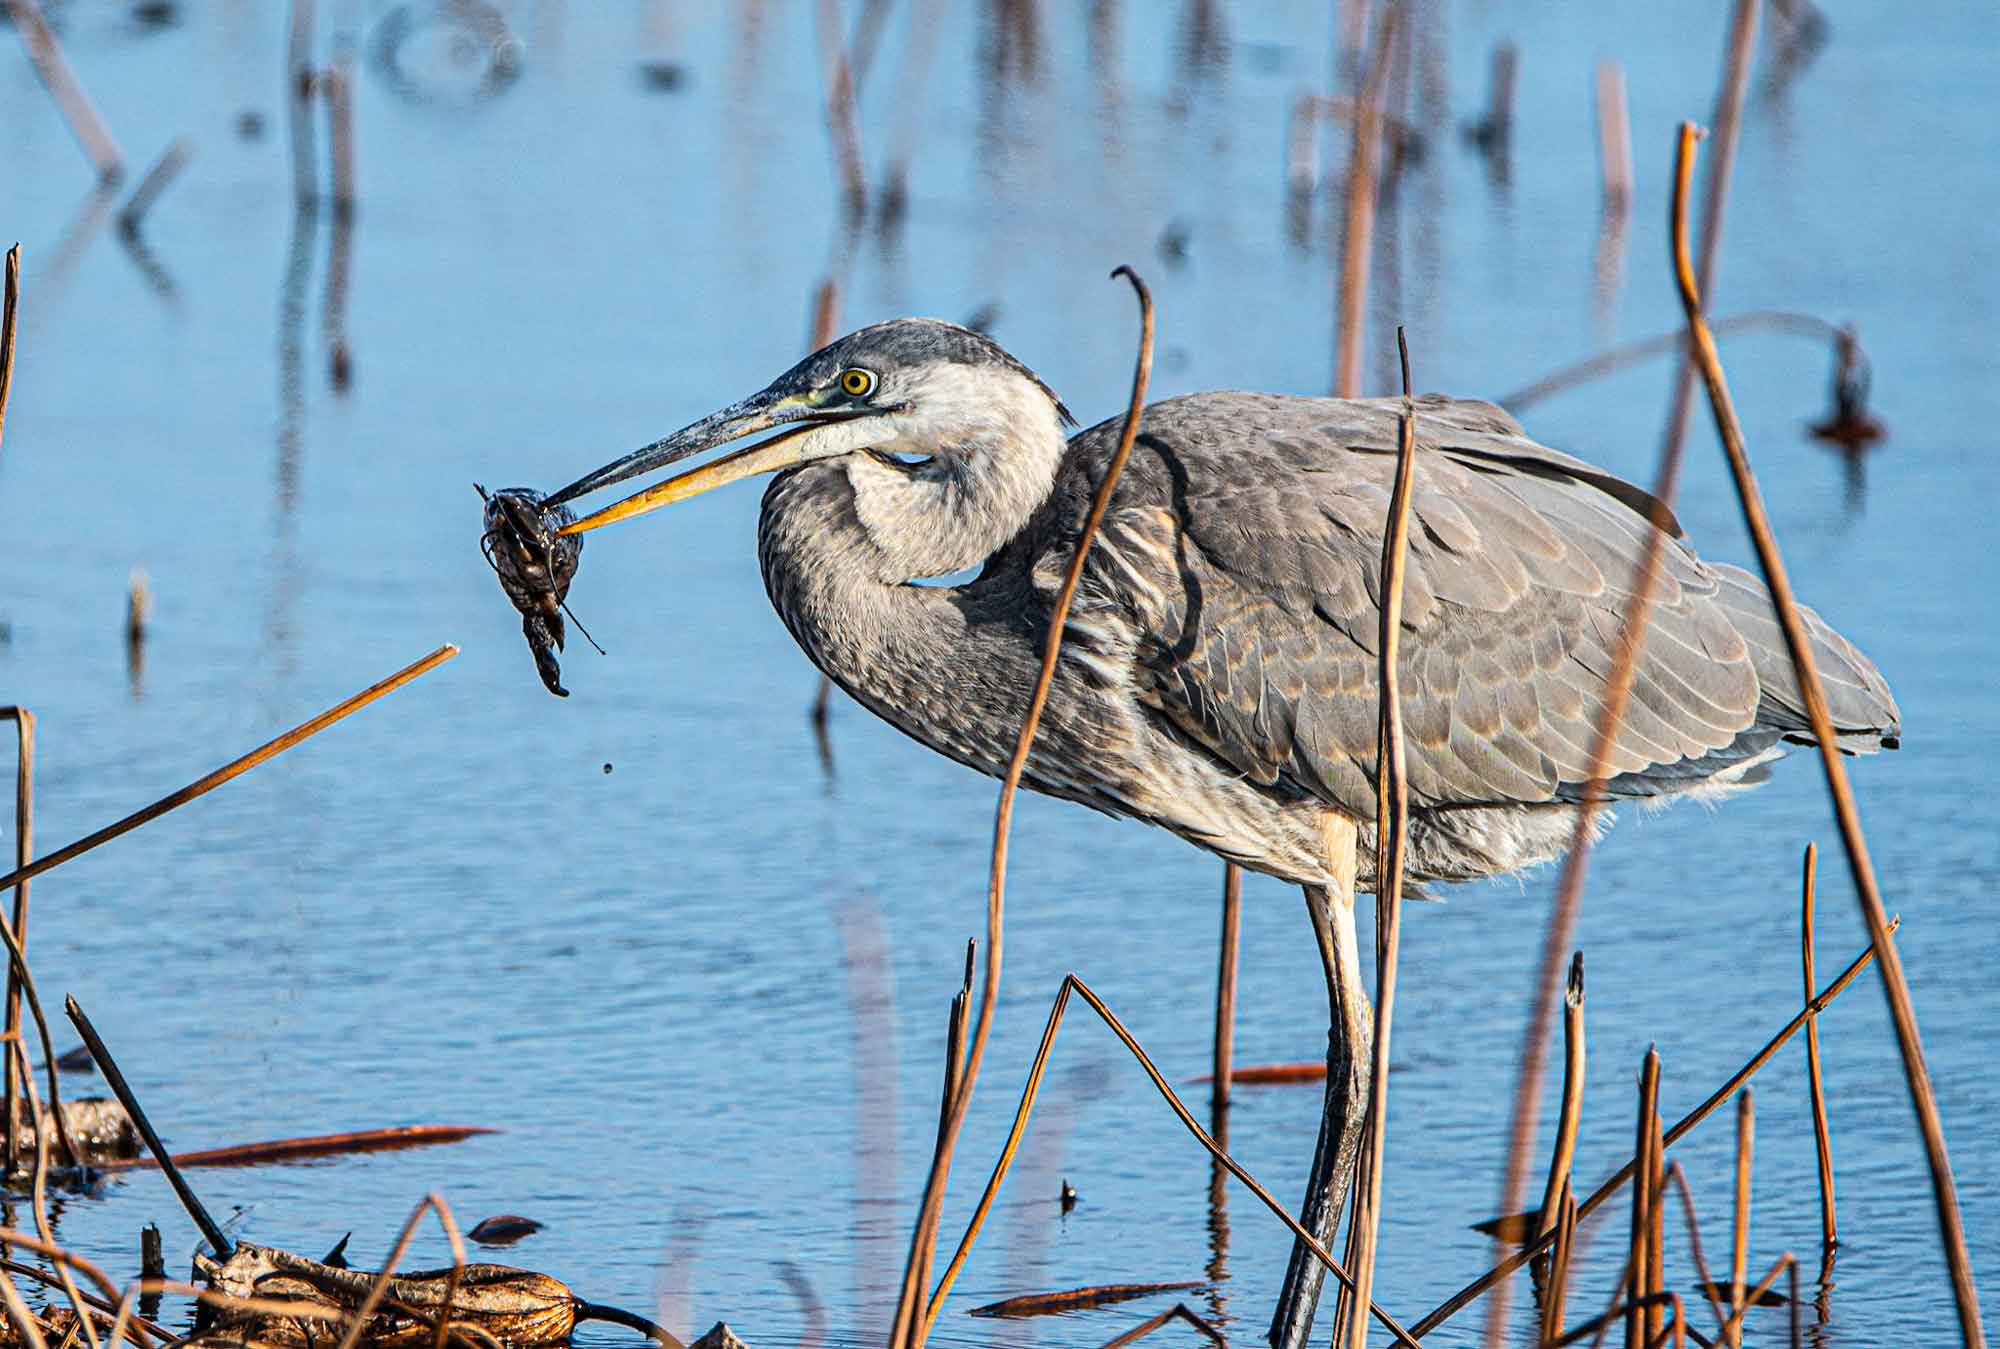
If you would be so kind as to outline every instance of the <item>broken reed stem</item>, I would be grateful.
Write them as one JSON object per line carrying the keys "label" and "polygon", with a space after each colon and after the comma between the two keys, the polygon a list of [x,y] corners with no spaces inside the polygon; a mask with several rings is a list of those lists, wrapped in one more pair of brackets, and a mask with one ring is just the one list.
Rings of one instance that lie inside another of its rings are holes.
{"label": "broken reed stem", "polygon": [[[1666,540],[1678,532],[1670,512],[1678,482],[1684,437],[1670,435],[1665,442],[1647,513],[1651,528],[1646,531],[1597,725],[1571,843],[1562,864],[1522,1050],[1511,1119],[1507,1157],[1498,1213],[1518,1212],[1525,1187],[1529,1151],[1536,1126],[1547,1036],[1562,951],[1570,946],[1595,837],[1594,822],[1603,804],[1614,750],[1631,694],[1644,642]],[[1503,1285],[1488,1306],[1486,1344],[1499,1344],[1510,1289]],[[1671,219],[1684,223],[1688,185],[1685,175],[1676,174],[1670,207]]]}
{"label": "broken reed stem", "polygon": [[[1830,1253],[1837,1244],[1834,1181],[1829,1126],[1824,1093],[1817,1016],[1807,1021],[1806,1044],[1809,1090],[1820,1191],[1823,1253]],[[1810,989],[1815,979],[1814,918],[1816,870],[1816,845],[1809,843],[1804,853],[1802,889],[1802,969],[1804,984]]]}
{"label": "broken reed stem", "polygon": [[1335,397],[1352,398],[1359,394],[1360,350],[1376,202],[1376,183],[1383,122],[1383,89],[1400,14],[1400,5],[1386,4],[1377,22],[1375,47],[1355,114],[1348,172],[1347,206],[1337,304]]}
{"label": "broken reed stem", "polygon": [[[1721,220],[1737,143],[1742,109],[1757,28],[1758,0],[1736,0],[1722,83],[1712,121],[1716,141],[1715,154],[1705,186],[1697,261],[1700,296],[1713,295]],[[1694,385],[1694,362],[1691,354],[1677,364],[1666,434],[1676,453],[1684,437]]]}
{"label": "broken reed stem", "polygon": [[[35,735],[35,715],[23,706],[0,707],[0,718],[15,722],[17,743],[15,865],[17,870],[31,861],[33,850],[33,778]],[[8,1054],[4,1067],[5,1125],[7,1132],[4,1151],[5,1176],[10,1179],[18,1172],[18,1143],[21,1085],[14,1056]],[[5,982],[5,1033],[18,1044],[21,1018],[21,986],[10,961]],[[29,881],[23,880],[15,886],[11,926],[17,942],[25,950],[29,902]],[[0,411],[4,410],[4,349],[0,349]],[[12,304],[8,305],[6,338],[11,339]],[[16,258],[10,252],[10,275]]]}
{"label": "broken reed stem", "polygon": [[63,55],[58,39],[48,25],[37,0],[6,0],[7,7],[32,64],[69,126],[70,130],[96,169],[101,183],[116,180],[122,169],[122,154]]}
{"label": "broken reed stem", "polygon": [[[1752,1198],[1752,1160],[1754,1140],[1754,1115],[1753,1092],[1747,1088],[1737,1100],[1734,1176],[1734,1206],[1732,1232],[1730,1291],[1730,1310],[1738,1314],[1743,1309],[1747,1269],[1749,1227]],[[1732,1346],[1741,1346],[1740,1318],[1733,1317],[1723,1326],[1723,1339]]]}
{"label": "broken reed stem", "polygon": [[355,1349],[371,1316],[387,1289],[397,1265],[409,1247],[421,1218],[427,1210],[435,1213],[451,1245],[453,1262],[437,1317],[437,1326],[433,1349],[444,1349],[449,1331],[450,1315],[466,1260],[465,1249],[449,1205],[437,1191],[431,1191],[413,1209],[367,1295],[356,1310],[338,1345],[338,1349]]}
{"label": "broken reed stem", "polygon": [[4,443],[4,433],[7,407],[11,388],[16,343],[17,313],[20,284],[20,245],[17,241],[6,253],[4,269],[4,297],[0,299],[0,443]]}
{"label": "broken reed stem", "polygon": [[1224,874],[1214,1029],[1211,1103],[1218,1112],[1228,1106],[1233,1068],[1233,1038],[1240,935],[1241,870],[1235,863],[1226,863]]}
{"label": "broken reed stem", "polygon": [[819,0],[819,41],[825,54],[823,62],[827,118],[840,171],[848,214],[857,221],[865,214],[866,192],[856,115],[852,70],[841,30],[839,0]]}
{"label": "broken reed stem", "polygon": [[0,890],[40,875],[208,793],[295,746],[337,722],[451,659],[459,652],[456,646],[447,643],[428,655],[213,772],[106,827],[1,877]]}
{"label": "broken reed stem", "polygon": [[1681,1197],[1691,1256],[1701,1288],[1713,1309],[1719,1327],[1726,1322],[1728,1313],[1720,1295],[1720,1287],[1713,1279],[1706,1262],[1691,1187],[1680,1164],[1676,1161],[1667,1169],[1667,1177],[1675,1182]]}
{"label": "broken reed stem", "polygon": [[[1384,532],[1378,636],[1378,729],[1376,786],[1377,1002],[1370,1085],[1352,1230],[1357,1238],[1351,1256],[1354,1306],[1367,1305],[1371,1298],[1379,1225],[1390,1042],[1397,981],[1404,858],[1407,841],[1408,792],[1398,664],[1404,578],[1417,441],[1408,349],[1403,328],[1397,331],[1403,390],[1396,469]],[[1349,1349],[1365,1349],[1369,1325],[1364,1315],[1349,1317]]]}
{"label": "broken reed stem", "polygon": [[1545,1235],[1558,1219],[1559,1197],[1568,1190],[1585,1077],[1586,1060],[1583,965],[1581,950],[1573,952],[1564,998],[1564,1078],[1555,1146],[1534,1235]]}
{"label": "broken reed stem", "polygon": [[1622,216],[1629,211],[1633,193],[1633,158],[1623,68],[1616,60],[1606,59],[1600,62],[1596,76],[1596,106],[1603,191],[1603,209],[1607,215]]}
{"label": "broken reed stem", "polygon": [[1652,1290],[1648,1285],[1651,1262],[1649,1249],[1652,1227],[1650,1207],[1654,1198],[1651,1180],[1655,1161],[1653,1146],[1656,1135],[1654,1130],[1660,1062],[1656,1051],[1650,1047],[1643,1061],[1640,1079],[1636,1150],[1638,1170],[1644,1181],[1633,1186],[1627,1277],[1626,1349],[1638,1349],[1646,1343],[1645,1318],[1642,1304]]}
{"label": "broken reed stem", "polygon": [[[1661,355],[1686,350],[1686,330],[1678,329],[1617,347],[1599,355],[1552,372],[1526,386],[1494,400],[1513,414],[1520,411],[1553,395]],[[1758,330],[1770,330],[1826,339],[1838,349],[1845,328],[1811,315],[1784,311],[1756,310],[1717,319],[1710,327],[1717,338]]]}
{"label": "broken reed stem", "polygon": [[[1056,997],[1028,1075],[1011,1129],[958,1247],[930,1301],[925,1328],[935,1321],[947,1292],[957,1276],[1009,1170],[1023,1138],[1071,992],[1083,998],[1141,1066],[1179,1121],[1223,1168],[1245,1185],[1328,1270],[1342,1286],[1351,1289],[1354,1281],[1323,1244],[1311,1235],[1290,1212],[1204,1129],[1178,1097],[1138,1041],[1109,1008],[1077,975],[1066,975]],[[1405,1349],[1422,1349],[1416,1338],[1377,1304],[1370,1302],[1369,1311]]]}
{"label": "broken reed stem", "polygon": [[169,1154],[95,1028],[74,997],[65,998],[66,1013],[81,1036],[92,1058],[148,1148],[155,1157],[182,1205],[220,1260],[228,1260],[235,1246],[208,1213]]}
{"label": "broken reed stem", "polygon": [[[946,1048],[937,1137],[934,1146],[939,1151],[949,1145],[949,1131],[952,1108],[961,1087],[966,1049],[967,1015],[976,943],[968,941],[965,970],[961,988],[953,997],[948,1018]],[[914,1284],[920,1291],[929,1288],[934,1264],[936,1245],[934,1237],[922,1246],[920,1266]]]}
{"label": "broken reed stem", "polygon": [[[1714,340],[1701,314],[1701,294],[1688,259],[1685,223],[1677,218],[1672,235],[1674,263],[1694,350],[1743,511],[1804,698],[1811,728],[1818,745],[1857,896],[1880,962],[1884,994],[1888,1002],[1931,1173],[1941,1237],[1951,1277],[1964,1345],[1983,1348],[1985,1339],[1954,1178],[1906,978],[1884,906],[1809,641],[1747,455]],[[1680,179],[1691,173],[1698,131],[1692,123],[1684,123],[1679,134]]]}
{"label": "broken reed stem", "polygon": [[[1823,1010],[1875,959],[1876,949],[1872,946],[1862,952],[1826,987],[1711,1095],[1663,1134],[1664,1145],[1672,1146],[1729,1099],[1777,1053],[1811,1016]],[[1553,1234],[1544,1234],[1501,1260],[1411,1326],[1411,1334],[1420,1337],[1437,1328],[1492,1288],[1503,1287],[1507,1277],[1553,1243]],[[1585,1218],[1613,1195],[1634,1174],[1636,1160],[1624,1165],[1578,1206],[1578,1219]],[[1890,931],[1900,925],[1900,918],[1891,918]]]}
{"label": "broken reed stem", "polygon": [[147,212],[184,168],[193,155],[193,146],[184,138],[177,138],[147,172],[119,212],[119,226],[126,235],[136,235],[140,230]]}
{"label": "broken reed stem", "polygon": [[[7,949],[10,971],[26,997],[31,1016],[35,1022],[44,1056],[50,1098],[49,1105],[58,1137],[70,1162],[75,1165],[83,1165],[83,1156],[70,1134],[61,1106],[56,1055],[39,995],[21,945],[10,925],[0,923],[0,940]],[[0,889],[13,881],[0,882]]]}
{"label": "broken reed stem", "polygon": [[[46,1127],[43,1121],[40,1099],[34,1086],[32,1070],[20,1037],[16,1035],[8,1040],[10,1069],[18,1064],[34,1128],[36,1158],[31,1193],[32,1210],[38,1234],[52,1246],[55,1242],[53,1227],[47,1204],[46,1186],[49,1158]],[[67,1266],[58,1265],[60,1284],[69,1300],[91,1349],[101,1349],[95,1326]]]}
{"label": "broken reed stem", "polygon": [[991,852],[984,974],[980,1005],[943,1142],[934,1155],[906,1266],[891,1345],[896,1349],[922,1349],[950,1271],[927,1316],[921,1306],[922,1288],[914,1281],[920,1271],[922,1250],[934,1242],[953,1150],[969,1108],[995,1011],[1001,966],[1006,866],[1013,803],[1048,696],[1068,614],[1090,549],[1135,440],[1149,382],[1153,354],[1154,314],[1149,290],[1134,269],[1121,265],[1111,275],[1127,279],[1135,293],[1140,307],[1141,330],[1130,399],[1117,446],[1098,488],[1050,615],[1039,674],[997,801]]}

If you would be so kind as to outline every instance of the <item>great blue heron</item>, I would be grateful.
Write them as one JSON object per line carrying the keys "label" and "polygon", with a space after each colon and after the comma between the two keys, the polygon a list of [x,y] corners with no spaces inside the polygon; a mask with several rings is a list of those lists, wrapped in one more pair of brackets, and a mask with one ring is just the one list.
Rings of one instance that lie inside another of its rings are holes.
{"label": "great blue heron", "polygon": [[[1353,912],[1355,891],[1373,888],[1380,544],[1395,466],[1400,403],[1216,391],[1151,404],[1088,559],[1024,782],[1037,791],[1161,826],[1208,852],[1302,886],[1323,959],[1332,1011],[1325,1110],[1301,1221],[1325,1241],[1337,1221],[1368,1098],[1373,1013],[1362,983]],[[778,435],[635,494],[561,531],[591,530],[756,474],[777,472],[764,497],[758,539],[763,578],[778,613],[813,663],[876,715],[938,752],[996,778],[1004,773],[1037,676],[1051,605],[1121,428],[1114,419],[1067,438],[1074,418],[1041,379],[988,338],[942,321],[901,318],[835,340],[756,393],[553,494],[552,506],[758,431]],[[1556,858],[1570,840],[1627,598],[1655,503],[1637,486],[1535,442],[1494,405],[1427,395],[1415,401],[1418,442],[1399,660],[1412,812],[1406,864],[1412,879],[1457,881],[1512,871]],[[1699,560],[1672,526],[1645,645],[1614,752],[1610,797],[1649,799],[1725,792],[1757,781],[1784,741],[1811,742],[1801,694],[1764,587],[1743,570]],[[1809,611],[1805,614],[1843,750],[1894,747],[1899,713],[1883,678],[1860,652]],[[1270,1337],[1286,1349],[1305,1342],[1324,1270],[1296,1244]],[[955,587],[910,585],[977,566],[977,578]]]}

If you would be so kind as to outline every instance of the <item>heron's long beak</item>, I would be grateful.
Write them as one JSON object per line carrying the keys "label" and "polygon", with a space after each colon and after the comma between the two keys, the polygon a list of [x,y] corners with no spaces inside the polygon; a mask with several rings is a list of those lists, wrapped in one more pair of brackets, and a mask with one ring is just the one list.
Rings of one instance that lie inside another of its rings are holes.
{"label": "heron's long beak", "polygon": [[728,442],[771,429],[784,428],[777,436],[655,485],[570,524],[559,531],[563,535],[578,534],[643,514],[743,478],[802,464],[812,458],[804,435],[816,426],[852,419],[857,412],[823,413],[810,395],[777,396],[766,391],[706,417],[674,434],[590,474],[548,497],[546,505],[559,505],[577,497],[683,459]]}

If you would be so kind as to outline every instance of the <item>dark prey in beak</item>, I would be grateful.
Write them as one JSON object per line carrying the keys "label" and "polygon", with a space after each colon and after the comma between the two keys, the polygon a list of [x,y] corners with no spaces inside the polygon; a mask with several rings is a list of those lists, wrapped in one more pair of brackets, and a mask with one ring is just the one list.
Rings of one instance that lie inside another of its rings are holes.
{"label": "dark prey in beak", "polygon": [[557,654],[565,644],[565,599],[578,567],[582,541],[581,536],[559,536],[556,531],[576,518],[566,507],[546,505],[541,494],[523,487],[491,492],[474,483],[485,505],[481,548],[510,601],[522,615],[523,630],[545,687],[555,696],[569,696],[561,684]]}

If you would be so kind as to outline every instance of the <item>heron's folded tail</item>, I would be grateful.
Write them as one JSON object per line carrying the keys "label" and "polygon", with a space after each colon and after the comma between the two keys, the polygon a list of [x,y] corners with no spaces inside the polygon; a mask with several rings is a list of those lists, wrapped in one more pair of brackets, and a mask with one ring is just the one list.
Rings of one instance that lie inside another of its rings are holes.
{"label": "heron's folded tail", "polygon": [[[1875,664],[1808,607],[1798,607],[1805,624],[1839,748],[1851,754],[1898,748],[1901,716],[1890,688]],[[1717,599],[1748,644],[1763,695],[1753,730],[1777,731],[1785,740],[1805,744],[1813,743],[1801,688],[1766,587],[1756,577],[1736,566],[1712,564],[1722,584]]]}

